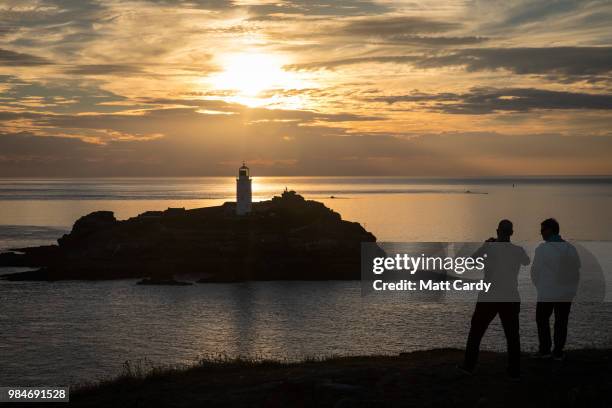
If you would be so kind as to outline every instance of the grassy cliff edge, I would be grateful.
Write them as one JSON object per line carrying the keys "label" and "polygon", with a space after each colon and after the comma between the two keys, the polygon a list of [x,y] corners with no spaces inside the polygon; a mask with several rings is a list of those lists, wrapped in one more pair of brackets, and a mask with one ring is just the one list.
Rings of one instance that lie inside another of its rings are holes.
{"label": "grassy cliff edge", "polygon": [[190,368],[158,368],[145,370],[128,365],[124,374],[118,378],[95,384],[82,385],[72,390],[70,404],[78,406],[139,406],[146,407],[157,406],[172,407],[211,406],[278,407],[285,406],[362,407],[412,406],[427,407],[570,407],[579,406],[612,407],[612,349],[569,351],[567,360],[562,362],[523,359],[523,376],[520,381],[512,381],[505,375],[506,353],[483,352],[477,372],[471,376],[461,373],[456,368],[464,353],[456,349],[439,349],[401,354],[397,356],[373,356],[312,359],[298,363],[258,360],[206,359]]}

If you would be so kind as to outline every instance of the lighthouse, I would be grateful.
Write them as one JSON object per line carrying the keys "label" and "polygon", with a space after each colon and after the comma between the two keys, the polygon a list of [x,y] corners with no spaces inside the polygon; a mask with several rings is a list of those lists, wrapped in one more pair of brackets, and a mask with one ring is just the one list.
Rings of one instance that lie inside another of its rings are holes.
{"label": "lighthouse", "polygon": [[251,189],[252,181],[249,173],[249,169],[243,161],[243,165],[239,168],[239,172],[238,177],[236,181],[237,201],[236,210],[237,215],[244,215],[250,213],[252,208],[252,187]]}

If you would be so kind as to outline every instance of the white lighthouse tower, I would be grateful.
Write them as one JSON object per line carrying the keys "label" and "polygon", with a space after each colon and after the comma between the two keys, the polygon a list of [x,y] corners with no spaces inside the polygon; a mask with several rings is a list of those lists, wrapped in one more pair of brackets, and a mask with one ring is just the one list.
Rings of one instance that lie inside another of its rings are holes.
{"label": "white lighthouse tower", "polygon": [[252,206],[252,187],[251,189],[252,181],[249,173],[249,169],[243,161],[243,165],[239,169],[239,174],[237,179],[236,179],[237,197],[236,211],[237,215],[244,215],[251,212]]}

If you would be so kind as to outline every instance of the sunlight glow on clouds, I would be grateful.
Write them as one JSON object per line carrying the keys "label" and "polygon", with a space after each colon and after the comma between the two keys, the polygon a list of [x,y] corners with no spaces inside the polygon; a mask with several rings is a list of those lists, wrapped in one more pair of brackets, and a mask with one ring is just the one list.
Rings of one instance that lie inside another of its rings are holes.
{"label": "sunlight glow on clouds", "polygon": [[[232,162],[244,159],[259,163],[266,174],[408,174],[430,175],[543,174],[612,174],[612,29],[612,5],[609,1],[447,0],[206,0],[172,1],[6,0],[0,3],[0,146],[2,153],[0,175],[72,174],[77,171],[93,175],[184,175],[233,174]],[[541,153],[538,160],[523,146],[533,146]]]}

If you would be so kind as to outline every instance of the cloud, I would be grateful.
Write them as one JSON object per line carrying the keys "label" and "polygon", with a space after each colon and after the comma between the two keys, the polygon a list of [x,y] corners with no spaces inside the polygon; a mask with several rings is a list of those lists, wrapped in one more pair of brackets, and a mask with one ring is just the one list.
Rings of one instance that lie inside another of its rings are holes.
{"label": "cloud", "polygon": [[340,59],[325,61],[318,61],[306,63],[286,65],[284,68],[288,70],[300,70],[309,71],[321,69],[332,69],[343,66],[370,63],[395,63],[397,64],[410,63],[418,60],[422,57],[414,55],[401,55],[397,56],[379,56],[357,57]]}
{"label": "cloud", "polygon": [[[283,136],[290,135],[301,127],[319,128],[328,133],[337,126],[347,126],[352,122],[368,122],[385,120],[381,117],[362,115],[351,113],[324,113],[309,111],[255,108],[248,108],[241,105],[225,103],[221,101],[166,99],[143,99],[141,103],[156,106],[152,108],[112,113],[50,113],[48,109],[38,112],[30,110],[0,111],[0,131],[12,133],[27,131],[41,136],[78,138],[88,143],[107,144],[119,141],[124,142],[136,141],[141,142],[169,137],[172,142],[164,148],[172,149],[171,143],[192,143],[199,146],[204,143],[211,149],[220,146],[226,146],[233,140],[237,149],[243,142],[242,138],[246,135],[258,135],[259,130],[267,132],[280,126],[288,126],[292,131],[283,132]],[[231,154],[231,149],[225,149],[225,154]]]}
{"label": "cloud", "polygon": [[525,112],[533,110],[573,110],[586,109],[605,110],[612,109],[612,94],[597,94],[557,91],[528,88],[508,88],[504,89],[486,88],[472,88],[470,92],[461,94],[451,93],[430,94],[414,93],[405,95],[389,96],[373,98],[373,100],[393,104],[400,102],[422,104],[424,109],[453,114],[486,114],[503,111],[510,112]]}
{"label": "cloud", "polygon": [[513,26],[545,20],[552,17],[556,17],[560,15],[576,12],[581,6],[578,1],[570,0],[543,0],[536,2],[521,2],[508,10],[504,19],[504,24]]}
{"label": "cloud", "polygon": [[[409,64],[415,67],[425,69],[459,66],[464,67],[468,72],[489,71],[504,69],[519,75],[541,75],[551,80],[568,83],[584,80],[590,82],[612,80],[612,47],[541,47],[539,48],[495,48],[461,49],[448,54],[438,55],[417,54],[409,55],[389,55],[353,57],[288,65],[287,69],[308,71],[322,69],[332,69],[342,66],[366,63],[382,63]],[[435,44],[440,40],[440,44],[444,44],[444,39],[433,37],[416,37],[427,43]]]}
{"label": "cloud", "polygon": [[489,48],[460,50],[447,55],[425,57],[415,65],[424,68],[434,68],[448,66],[463,66],[469,71],[476,71],[506,69],[517,74],[556,74],[569,76],[606,74],[612,71],[612,47],[540,47],[536,48]]}
{"label": "cloud", "polygon": [[[530,174],[566,174],[570,172],[585,174],[609,174],[612,170],[608,152],[612,150],[612,135],[579,135],[539,134],[509,135],[494,133],[448,133],[417,135],[349,134],[339,129],[301,128],[291,123],[258,123],[257,132],[244,139],[241,131],[227,128],[214,130],[225,136],[213,145],[210,139],[183,135],[143,141],[117,140],[101,145],[65,137],[41,137],[26,133],[0,134],[0,171],[3,175],[50,176],[164,176],[232,175],[243,158],[263,165],[252,169],[258,175],[419,175],[438,176]],[[291,133],[290,141],[285,137]]]}
{"label": "cloud", "polygon": [[90,75],[94,76],[99,75],[129,75],[140,74],[144,73],[143,69],[135,65],[125,64],[84,64],[82,65],[77,65],[69,67],[63,70],[64,73],[74,75]]}
{"label": "cloud", "polygon": [[149,3],[161,6],[168,7],[172,7],[191,8],[209,10],[222,10],[231,9],[236,6],[236,2],[229,0],[140,0],[144,3]]}
{"label": "cloud", "polygon": [[[462,28],[463,24],[455,22],[417,16],[391,16],[379,13],[378,16],[356,17],[345,16],[336,20],[318,20],[314,23],[304,25],[297,32],[289,31],[283,28],[265,31],[273,38],[285,39],[289,38],[309,41],[315,39],[322,44],[342,46],[353,45],[362,45],[366,39],[368,44],[385,45],[411,45],[423,47],[436,47],[479,44],[489,39],[485,37],[470,35],[441,35],[450,31],[455,31]],[[292,22],[285,21],[285,27]],[[281,16],[281,23],[285,17]],[[294,24],[298,23],[293,19]]]}
{"label": "cloud", "polygon": [[[23,0],[6,0],[0,10],[0,20],[5,25],[13,27],[27,28],[36,27],[44,27],[50,25],[70,25],[73,30],[78,27],[87,28],[95,19],[100,17],[99,13],[107,9],[103,5],[98,2],[90,0],[41,0],[35,1]],[[55,26],[56,29],[61,27]]]}
{"label": "cloud", "polygon": [[385,38],[385,43],[390,44],[424,46],[437,47],[448,46],[472,45],[489,41],[489,38],[480,36],[428,36],[406,35],[392,35]]}
{"label": "cloud", "polygon": [[480,24],[482,29],[491,30],[498,32],[531,29],[552,29],[562,27],[566,29],[583,29],[592,30],[597,27],[608,27],[611,15],[610,3],[605,0],[541,0],[536,2],[528,0],[472,0],[468,6],[472,14],[488,16]]}
{"label": "cloud", "polygon": [[388,12],[392,10],[390,7],[376,1],[364,0],[287,0],[279,1],[273,3],[253,5],[248,7],[253,19],[261,21],[268,20],[275,20],[279,18],[284,18],[283,15],[322,16],[354,16],[380,14]]}
{"label": "cloud", "polygon": [[[94,81],[86,82],[75,79],[69,79],[45,81],[31,81],[21,80],[15,76],[7,76],[0,79],[1,83],[5,83],[5,89],[3,90],[4,110],[10,110],[10,106],[19,106],[22,102],[37,99],[44,103],[46,111],[60,113],[77,113],[94,111],[99,113],[115,111],[126,108],[103,104],[125,102],[127,98],[99,88]],[[138,104],[133,102],[131,108],[138,108]],[[76,103],[68,104],[64,101],[75,101]]]}
{"label": "cloud", "polygon": [[425,33],[435,33],[444,32],[460,28],[461,24],[453,22],[441,21],[434,20],[427,18],[408,16],[399,16],[397,17],[381,17],[361,19],[352,21],[341,28],[341,32],[345,34],[363,36],[380,36],[384,37],[388,36],[407,35],[411,35]]}
{"label": "cloud", "polygon": [[47,65],[52,63],[44,58],[33,55],[22,53],[12,51],[4,49],[0,49],[0,66],[32,66]]}
{"label": "cloud", "polygon": [[[368,55],[356,55],[333,59],[288,65],[286,69],[305,70],[331,69],[342,66],[369,63],[417,63],[419,59],[412,55],[383,55],[391,50],[397,50],[401,52],[407,46],[422,53],[424,49],[453,47],[478,44],[489,41],[487,37],[471,35],[444,35],[445,33],[463,28],[463,24],[455,22],[416,16],[379,16],[340,20],[338,24],[329,25],[325,24],[316,28],[306,27],[304,32],[293,35],[295,39],[307,40],[305,44],[301,46],[303,52],[311,52],[327,48],[333,56],[334,47],[348,49],[353,48],[362,50],[363,45],[369,45]],[[273,37],[287,38],[287,34],[280,31],[273,32]],[[313,48],[309,40],[315,39],[322,45]]]}
{"label": "cloud", "polygon": [[[241,128],[252,123],[292,122],[301,126],[306,125],[329,123],[376,121],[385,120],[379,116],[371,116],[348,113],[322,113],[309,111],[255,108],[247,108],[241,105],[224,104],[217,101],[204,101],[188,107],[177,106],[143,110],[126,113],[89,114],[85,115],[35,113],[31,112],[6,112],[0,111],[0,118],[15,120],[27,117],[33,124],[44,128],[51,127],[59,129],[109,129],[129,133],[158,134],[156,133],[171,134],[176,132],[177,123],[181,123],[185,129],[191,130],[200,128],[231,125],[235,128]],[[187,100],[183,102],[171,99],[169,105],[193,103]],[[230,113],[233,115],[222,115],[214,113]]]}

